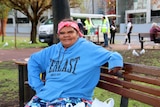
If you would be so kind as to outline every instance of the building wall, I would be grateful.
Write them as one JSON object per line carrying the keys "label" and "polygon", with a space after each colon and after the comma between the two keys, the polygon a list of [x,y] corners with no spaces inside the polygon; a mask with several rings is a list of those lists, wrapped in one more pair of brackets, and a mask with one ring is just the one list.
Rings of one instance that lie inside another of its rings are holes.
{"label": "building wall", "polygon": [[118,18],[117,22],[118,24],[123,23],[125,22],[125,18],[124,20],[125,15],[126,5],[126,0],[116,0],[116,14],[120,15],[122,17]]}
{"label": "building wall", "polygon": [[[133,24],[133,28],[132,33],[149,33],[150,29],[152,24],[150,23],[147,23],[143,24]],[[125,23],[121,23],[120,26],[120,33],[126,33],[126,24]],[[157,24],[160,25],[160,23]]]}

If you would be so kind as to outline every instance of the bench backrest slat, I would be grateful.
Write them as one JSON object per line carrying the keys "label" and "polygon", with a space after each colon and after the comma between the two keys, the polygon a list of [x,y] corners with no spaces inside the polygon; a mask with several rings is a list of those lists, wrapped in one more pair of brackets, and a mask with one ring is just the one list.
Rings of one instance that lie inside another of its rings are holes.
{"label": "bench backrest slat", "polygon": [[150,37],[150,33],[139,33],[139,36],[142,37]]}
{"label": "bench backrest slat", "polygon": [[158,78],[157,77],[153,77],[152,75],[152,77],[146,76],[147,77],[141,76],[140,77],[137,73],[137,75],[133,74],[129,74],[125,75],[124,73],[125,78],[128,79],[134,80],[137,81],[146,83],[155,85],[159,85],[160,87],[160,81],[156,79]]}
{"label": "bench backrest slat", "polygon": [[158,72],[159,70],[160,69],[152,66],[148,66],[137,64],[133,64],[131,65],[130,63],[126,63],[124,68],[126,72],[135,72],[140,73],[147,74],[155,76],[160,75],[160,72]]}

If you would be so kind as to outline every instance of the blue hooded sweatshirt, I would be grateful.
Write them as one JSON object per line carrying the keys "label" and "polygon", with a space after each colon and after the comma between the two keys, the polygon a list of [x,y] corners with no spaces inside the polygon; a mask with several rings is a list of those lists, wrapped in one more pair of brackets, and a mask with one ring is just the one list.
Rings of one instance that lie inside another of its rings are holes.
{"label": "blue hooded sweatshirt", "polygon": [[[40,98],[46,101],[52,101],[58,98],[65,98],[72,97],[83,98],[88,100],[92,100],[93,92],[99,80],[100,76],[100,67],[107,62],[109,62],[109,69],[111,69],[117,66],[119,67],[123,67],[123,60],[122,56],[118,53],[109,51],[104,48],[93,43],[83,38],[79,38],[72,46],[66,49],[62,46],[61,42],[58,43],[44,49],[31,55],[29,60],[28,63],[28,77],[29,85],[36,91],[36,95]],[[41,80],[39,75],[43,72],[46,72],[45,83]]]}

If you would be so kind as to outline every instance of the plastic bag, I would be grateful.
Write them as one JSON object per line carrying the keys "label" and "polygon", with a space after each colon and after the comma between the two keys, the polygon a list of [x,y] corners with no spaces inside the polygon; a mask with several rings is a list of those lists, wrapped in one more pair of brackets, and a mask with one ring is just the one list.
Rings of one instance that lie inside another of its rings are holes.
{"label": "plastic bag", "polygon": [[78,103],[73,107],[85,107],[85,103],[83,102],[79,103]]}
{"label": "plastic bag", "polygon": [[92,106],[90,107],[114,107],[114,99],[113,98],[109,98],[103,102],[104,101],[101,101],[96,98],[95,98],[92,103]]}
{"label": "plastic bag", "polygon": [[79,102],[81,103],[78,103],[74,106],[70,103],[67,103],[65,107],[81,107],[85,107],[85,103],[83,102]]}
{"label": "plastic bag", "polygon": [[109,32],[108,34],[108,38],[110,41],[111,37],[111,34]]}
{"label": "plastic bag", "polygon": [[128,35],[126,33],[125,35],[125,39],[128,39]]}

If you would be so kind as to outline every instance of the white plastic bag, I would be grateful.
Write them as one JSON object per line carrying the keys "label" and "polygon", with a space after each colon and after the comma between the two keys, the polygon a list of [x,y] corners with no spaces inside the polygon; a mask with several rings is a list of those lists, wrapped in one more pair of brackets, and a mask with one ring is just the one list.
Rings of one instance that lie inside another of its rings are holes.
{"label": "white plastic bag", "polygon": [[78,103],[73,107],[85,107],[85,103],[83,102],[79,103]]}
{"label": "white plastic bag", "polygon": [[85,103],[83,102],[79,102],[81,103],[78,103],[74,106],[70,103],[67,103],[65,107],[81,107],[85,107]]}
{"label": "white plastic bag", "polygon": [[111,37],[111,34],[109,32],[108,34],[108,38],[110,41]]}
{"label": "white plastic bag", "polygon": [[125,35],[125,39],[128,39],[128,35],[126,33]]}
{"label": "white plastic bag", "polygon": [[109,98],[103,102],[104,101],[101,101],[96,98],[95,98],[92,103],[92,106],[90,107],[114,107],[114,99],[113,98]]}

